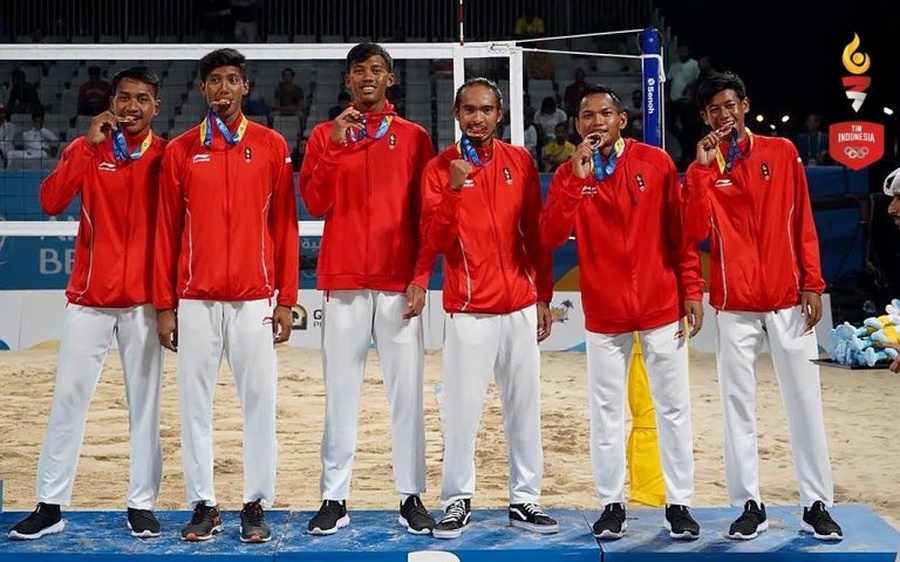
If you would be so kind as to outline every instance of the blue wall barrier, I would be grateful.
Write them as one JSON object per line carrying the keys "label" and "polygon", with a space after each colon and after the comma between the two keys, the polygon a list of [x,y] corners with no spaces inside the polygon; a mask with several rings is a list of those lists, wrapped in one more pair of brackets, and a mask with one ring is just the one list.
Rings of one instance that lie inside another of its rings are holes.
{"label": "blue wall barrier", "polygon": [[[841,275],[859,271],[865,265],[866,231],[860,223],[860,215],[856,197],[868,194],[868,175],[866,171],[854,172],[842,167],[809,167],[807,171],[820,241],[823,273],[829,285]],[[73,237],[14,237],[0,238],[0,290],[64,289],[72,266]],[[78,220],[80,202],[76,199],[64,213],[55,218],[45,215],[40,208],[38,193],[40,182],[47,172],[39,171],[0,172],[0,220]],[[301,237],[301,260],[300,268],[301,289],[315,288],[315,266],[319,244],[319,237]],[[574,244],[570,241],[554,251],[554,279],[559,279],[578,264]],[[430,283],[431,289],[441,289],[442,269],[439,261]],[[298,214],[302,220],[314,220],[301,203],[298,197]],[[546,195],[551,175],[541,174],[542,192]]]}

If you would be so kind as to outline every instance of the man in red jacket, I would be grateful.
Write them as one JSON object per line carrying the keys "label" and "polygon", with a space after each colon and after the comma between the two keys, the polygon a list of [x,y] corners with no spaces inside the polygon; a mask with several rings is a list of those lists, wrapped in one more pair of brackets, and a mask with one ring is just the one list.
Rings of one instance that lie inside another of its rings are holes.
{"label": "man in red jacket", "polygon": [[659,430],[660,452],[666,487],[665,527],[672,538],[690,540],[699,538],[699,526],[689,513],[695,491],[687,343],[681,324],[686,313],[694,335],[703,326],[701,266],[696,248],[682,244],[681,188],[675,165],[664,150],[620,136],[628,121],[625,106],[612,89],[599,85],[588,86],[574,119],[577,130],[584,139],[573,158],[555,172],[540,223],[541,239],[549,248],[560,246],[575,231],[587,335],[586,340],[591,420],[591,456],[597,496],[605,509],[591,529],[598,539],[619,539],[626,533],[624,498],[625,476],[625,399],[628,365],[635,331],[639,333]]}
{"label": "man in red jacket", "polygon": [[74,264],[66,292],[68,302],[62,331],[55,392],[37,471],[37,509],[8,532],[11,539],[35,539],[65,529],[59,506],[69,505],[90,402],[112,341],[116,341],[122,363],[129,414],[130,460],[130,482],[126,500],[129,526],[134,537],[157,537],[161,526],[151,511],[157,499],[162,469],[162,456],[159,435],[159,405],[162,371],[162,350],[156,338],[156,314],[151,304],[153,245],[160,167],[166,142],[151,132],[151,121],[160,109],[158,76],[145,67],[132,67],[120,71],[113,77],[109,109],[94,117],[86,134],[74,140],[66,149],[56,169],[41,183],[40,200],[45,213],[58,216],[80,195],[81,212]]}
{"label": "man in red jacket", "polygon": [[558,533],[558,524],[539,506],[543,476],[540,393],[540,352],[538,343],[549,336],[551,327],[552,267],[550,252],[540,243],[537,227],[542,202],[536,165],[526,149],[509,145],[494,138],[495,129],[502,116],[502,96],[496,83],[484,78],[472,78],[456,92],[454,111],[463,135],[460,142],[449,147],[428,163],[423,175],[423,234],[428,244],[444,255],[443,305],[447,314],[443,347],[443,395],[442,420],[444,446],[441,500],[445,515],[433,530],[436,538],[455,538],[470,527],[471,500],[475,487],[474,453],[481,411],[490,380],[495,379],[501,399],[509,460],[509,518],[511,525],[539,533]]}
{"label": "man in red jacket", "polygon": [[308,523],[308,533],[318,535],[332,534],[349,523],[346,502],[349,495],[361,390],[369,346],[373,340],[380,359],[391,412],[394,479],[400,502],[399,523],[415,534],[430,534],[435,522],[419,498],[426,488],[425,443],[423,401],[424,347],[421,314],[435,253],[419,244],[420,185],[421,171],[433,154],[431,140],[423,127],[397,116],[385,93],[393,83],[392,58],[380,45],[362,42],[348,52],[346,83],[355,100],[333,120],[316,126],[310,137],[300,176],[301,196],[311,214],[326,218],[318,260],[317,288],[325,292],[323,307],[322,356],[326,398],[326,412],[321,450],[322,470],[320,485],[322,503],[318,512]]}
{"label": "man in red jacket", "polygon": [[724,412],[724,455],[729,501],[745,509],[728,530],[732,539],[752,539],[769,526],[760,495],[755,408],[758,352],[764,341],[768,343],[786,410],[788,430],[804,512],[800,528],[821,540],[841,540],[843,531],[826,510],[833,504],[833,485],[821,399],[819,367],[809,361],[819,356],[814,329],[822,314],[821,294],[825,286],[820,270],[819,249],[804,167],[794,146],[788,139],[754,136],[744,125],[750,106],[743,81],[732,73],[716,73],[699,84],[696,95],[704,122],[713,130],[700,141],[685,180],[687,233],[689,242],[711,237],[710,303],[717,311],[717,369]]}
{"label": "man in red jacket", "polygon": [[299,247],[295,189],[289,149],[283,136],[244,117],[240,103],[249,90],[244,55],[233,49],[219,49],[204,56],[199,62],[200,88],[210,106],[203,121],[169,143],[162,165],[153,301],[159,315],[158,335],[161,344],[177,353],[179,400],[182,423],[182,451],[187,498],[194,515],[182,532],[184,541],[206,541],[223,528],[213,485],[212,405],[217,376],[223,353],[234,375],[244,423],[244,484],[240,537],[243,542],[266,542],[272,537],[263,513],[274,501],[277,448],[275,418],[277,375],[275,345],[288,340],[298,291]]}

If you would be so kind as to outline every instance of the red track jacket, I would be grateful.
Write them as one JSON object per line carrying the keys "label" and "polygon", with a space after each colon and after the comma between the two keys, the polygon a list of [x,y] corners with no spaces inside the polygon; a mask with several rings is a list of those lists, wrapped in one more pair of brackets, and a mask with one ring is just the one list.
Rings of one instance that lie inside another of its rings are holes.
{"label": "red track jacket", "polygon": [[244,301],[268,298],[278,291],[277,304],[290,307],[296,303],[298,290],[299,246],[295,188],[288,147],[284,138],[274,131],[251,121],[237,145],[229,147],[216,130],[210,150],[202,145],[198,126],[194,127],[170,142],[163,160],[157,232],[157,259],[155,264],[154,305],[159,310],[174,309],[179,298],[221,301]]}
{"label": "red track jacket", "polygon": [[626,138],[624,150],[618,158],[614,171],[606,180],[598,181],[591,175],[584,179],[574,176],[568,163],[558,168],[552,180],[548,197],[540,222],[541,239],[549,248],[564,244],[574,229],[579,260],[579,276],[587,330],[596,333],[620,333],[654,328],[674,322],[683,316],[684,299],[701,300],[703,285],[699,256],[695,246],[683,244],[681,188],[675,167],[670,157],[658,148]]}
{"label": "red track jacket", "polygon": [[[95,307],[127,307],[152,302],[154,228],[156,219],[160,168],[166,141],[155,135],[146,152],[137,160],[116,161],[109,141],[92,148],[83,137],[76,138],[66,149],[58,166],[41,184],[40,201],[45,212],[53,216],[63,212],[77,195],[81,195],[81,217],[75,245],[75,261],[66,291],[69,303]],[[138,147],[147,136],[143,135],[129,143],[129,150]]]}
{"label": "red track jacket", "polygon": [[364,138],[356,142],[336,143],[330,139],[332,122],[321,123],[315,127],[309,140],[300,175],[300,190],[304,203],[311,214],[325,218],[325,226],[318,257],[317,288],[321,290],[347,290],[368,289],[403,292],[411,282],[426,289],[436,258],[434,253],[420,244],[419,223],[421,211],[420,179],[423,168],[434,153],[430,137],[422,127],[396,115],[391,104],[387,103],[383,113],[367,113],[369,133],[373,135],[384,118],[391,117],[390,125],[382,138]]}
{"label": "red track jacket", "polygon": [[685,180],[687,233],[689,241],[696,242],[710,235],[711,242],[710,304],[718,310],[751,311],[772,311],[799,304],[801,290],[822,293],[825,287],[820,268],[818,239],[812,213],[805,171],[796,149],[791,142],[783,138],[754,136],[746,159],[735,158],[732,173],[724,174],[716,163],[704,168],[695,162],[690,166]]}
{"label": "red track jacket", "polygon": [[423,217],[423,231],[428,243],[444,255],[443,305],[447,312],[506,314],[532,305],[539,301],[548,303],[552,297],[553,272],[550,252],[539,242],[538,223],[541,207],[541,197],[537,169],[532,158],[525,149],[507,144],[495,139],[492,144],[493,156],[487,164],[470,174],[470,182],[457,192],[448,187],[450,162],[461,157],[458,145],[451,146],[429,162],[423,174],[423,191],[425,202]]}

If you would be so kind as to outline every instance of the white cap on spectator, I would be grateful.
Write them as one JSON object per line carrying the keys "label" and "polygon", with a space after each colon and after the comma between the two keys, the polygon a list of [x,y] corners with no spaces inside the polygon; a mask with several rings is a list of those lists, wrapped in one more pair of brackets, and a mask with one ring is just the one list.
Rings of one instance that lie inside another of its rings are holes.
{"label": "white cap on spectator", "polygon": [[888,175],[884,181],[883,188],[885,194],[892,197],[895,196],[900,195],[900,168],[897,168]]}

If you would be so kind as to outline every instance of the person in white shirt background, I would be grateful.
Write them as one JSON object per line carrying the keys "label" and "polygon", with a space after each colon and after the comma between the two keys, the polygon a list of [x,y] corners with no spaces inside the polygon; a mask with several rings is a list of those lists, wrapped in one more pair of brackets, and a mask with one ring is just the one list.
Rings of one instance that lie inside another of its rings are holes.
{"label": "person in white shirt background", "polygon": [[680,45],[677,51],[677,60],[670,65],[667,76],[668,102],[666,109],[667,130],[673,132],[681,148],[681,157],[676,162],[680,171],[684,171],[691,160],[693,155],[691,149],[698,139],[693,137],[689,121],[699,113],[690,96],[691,89],[700,77],[700,70],[698,61],[691,56],[690,48],[686,45]]}
{"label": "person in white shirt background", "polygon": [[24,150],[10,150],[7,154],[7,160],[22,159],[29,159],[50,158],[51,146],[59,141],[59,137],[44,126],[44,115],[43,111],[34,111],[32,114],[32,128],[23,132],[22,137]]}
{"label": "person in white shirt background", "polygon": [[5,162],[6,159],[9,152],[14,149],[13,140],[15,135],[16,129],[15,125],[8,120],[8,115],[4,104],[0,102],[0,163]]}

